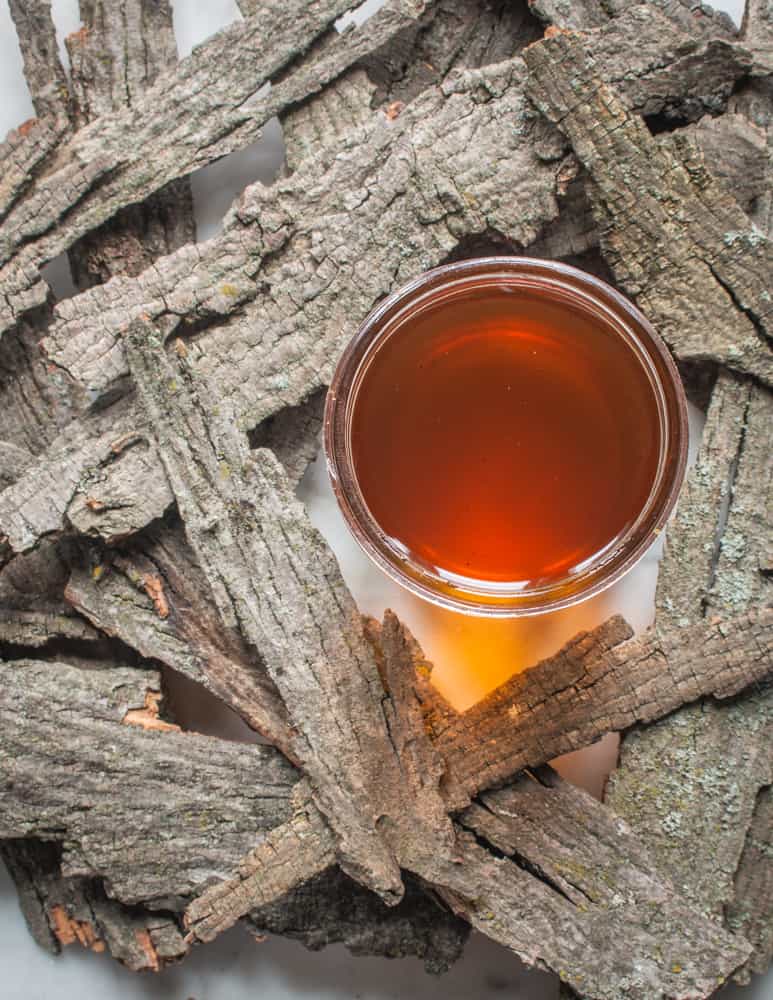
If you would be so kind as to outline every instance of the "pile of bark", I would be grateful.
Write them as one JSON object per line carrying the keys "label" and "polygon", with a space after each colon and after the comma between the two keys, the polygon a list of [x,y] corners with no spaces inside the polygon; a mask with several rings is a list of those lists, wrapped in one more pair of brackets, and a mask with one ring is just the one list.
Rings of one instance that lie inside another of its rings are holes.
{"label": "pile of bark", "polygon": [[[741,30],[694,0],[390,0],[360,28],[335,29],[351,0],[241,0],[243,18],[177,63],[170,7],[164,0],[81,0],[82,29],[67,39],[71,71],[63,71],[46,0],[9,0],[37,116],[6,138],[0,161],[0,839],[32,934],[50,950],[77,940],[136,969],[158,969],[236,923],[298,938],[312,948],[340,940],[360,954],[419,955],[436,971],[458,958],[470,926],[562,979],[569,994],[601,1000],[709,997],[730,976],[742,982],[767,967],[773,946],[773,613],[770,608],[773,276],[773,8],[768,0],[750,0]],[[461,715],[439,698],[420,648],[391,613],[381,624],[361,617],[325,544],[293,490],[316,449],[322,399],[340,351],[371,307],[402,282],[443,261],[492,251],[561,258],[604,276],[637,302],[670,345],[692,399],[708,411],[701,448],[667,535],[653,627],[637,637],[616,617],[510,681]],[[274,115],[283,125],[287,167],[273,185],[247,187],[212,240],[196,244],[189,174],[256,139]],[[257,745],[181,731],[163,699],[173,671],[208,689],[264,739]],[[562,781],[546,762],[612,731],[623,732],[622,752],[603,804]],[[56,303],[46,281],[47,265],[66,252],[78,294]]]}

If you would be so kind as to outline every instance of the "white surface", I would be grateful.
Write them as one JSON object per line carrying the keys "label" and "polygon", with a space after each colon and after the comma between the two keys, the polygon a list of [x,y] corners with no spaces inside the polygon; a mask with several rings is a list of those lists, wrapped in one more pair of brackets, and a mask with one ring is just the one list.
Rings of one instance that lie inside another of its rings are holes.
{"label": "white surface", "polygon": [[[0,869],[0,997],[4,1000],[81,1000],[97,996],[120,1000],[186,1000],[238,1000],[259,997],[263,1000],[408,1000],[498,1000],[505,997],[523,1000],[553,1000],[558,993],[554,978],[525,969],[511,953],[474,934],[462,960],[442,979],[425,976],[421,962],[354,958],[339,945],[314,955],[295,943],[274,938],[258,946],[246,932],[236,928],[211,945],[196,950],[182,965],[154,975],[133,975],[107,957],[70,948],[57,959],[35,946],[19,913],[12,884],[4,870]],[[486,622],[445,612],[412,598],[374,569],[345,530],[327,482],[322,461],[311,467],[299,490],[317,524],[334,547],[347,580],[364,611],[379,615],[390,605],[409,623],[435,663],[439,686],[461,706],[515,670],[553,652],[578,629],[592,626],[617,610],[639,629],[651,621],[658,552],[653,550],[621,584],[580,608],[524,622]],[[281,164],[281,129],[271,122],[262,141],[203,170],[192,178],[199,240],[215,234],[232,199],[252,180],[270,181]],[[0,9],[0,135],[33,115],[6,1]],[[239,15],[234,0],[208,0],[206,5],[189,0],[175,0],[176,31],[181,55]],[[596,746],[562,759],[560,767],[565,776],[598,795],[606,772],[614,765],[616,743],[613,736]],[[174,691],[187,700],[184,712],[189,727],[245,739],[245,726],[204,697],[190,698],[192,685],[177,681]],[[79,27],[77,0],[52,0],[61,50],[64,36]],[[730,988],[722,994],[728,999],[773,1000],[773,975],[744,990]],[[52,266],[57,294],[68,294],[67,267],[61,261]],[[381,5],[382,0],[367,0],[352,19],[359,23]],[[723,7],[739,22],[743,0],[728,0]],[[693,413],[696,434],[701,420]]]}

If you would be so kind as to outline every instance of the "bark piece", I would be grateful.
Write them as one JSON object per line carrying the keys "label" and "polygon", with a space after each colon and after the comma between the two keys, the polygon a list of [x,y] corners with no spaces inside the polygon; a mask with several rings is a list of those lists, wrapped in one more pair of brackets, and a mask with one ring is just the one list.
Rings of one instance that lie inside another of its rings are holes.
{"label": "bark piece", "polygon": [[769,76],[773,71],[773,5],[770,0],[746,0],[741,31],[741,36],[754,53],[754,73],[762,77]]}
{"label": "bark piece", "polygon": [[51,0],[9,0],[9,6],[19,42],[24,66],[24,72],[36,114],[40,118],[59,118],[66,122],[70,115],[70,93],[67,78],[59,58],[55,28],[51,14]]}
{"label": "bark piece", "polygon": [[[144,707],[147,690],[160,687],[157,673],[123,668],[86,671],[65,664],[22,660],[0,664],[0,758],[3,764],[0,791],[0,838],[34,837],[63,840],[62,870],[65,875],[103,878],[107,892],[128,903],[172,901],[192,895],[238,861],[262,835],[289,816],[291,791],[298,774],[273,748],[231,744],[205,737],[173,731],[162,732],[124,723],[127,712]],[[241,796],[222,795],[224,788],[243,788]]]}
{"label": "bark piece", "polygon": [[[130,533],[160,517],[173,501],[173,495],[158,465],[144,415],[134,408],[134,400],[122,399],[113,407],[72,422],[54,440],[49,450],[36,457],[22,476],[2,494],[3,509],[0,530],[13,551],[20,553],[32,549],[43,536],[60,531],[72,507],[83,528],[97,535],[102,514],[107,516],[106,537],[111,540]],[[143,471],[143,479],[137,482],[137,471]],[[88,499],[97,502],[89,508]]]}
{"label": "bark piece", "polygon": [[773,923],[770,900],[773,896],[773,788],[766,786],[758,794],[752,819],[747,831],[744,849],[735,874],[734,898],[725,915],[727,926],[733,931],[741,934],[753,944],[754,952],[746,966],[735,978],[742,983],[749,982],[750,973],[764,974],[773,956]]}
{"label": "bark piece", "polygon": [[[610,20],[625,15],[631,5],[625,0],[582,0],[578,3],[567,0],[533,0],[530,5],[535,14],[546,22],[557,28],[586,30],[606,26]],[[693,35],[713,36],[731,39],[737,36],[737,31],[731,19],[726,13],[714,10],[699,0],[648,0],[648,6],[666,17],[681,29]]]}
{"label": "bark piece", "polygon": [[766,78],[748,80],[745,85],[739,88],[730,103],[731,110],[740,113],[760,129],[766,140],[768,155],[768,165],[765,190],[759,194],[753,206],[751,214],[753,220],[760,230],[770,238],[773,234],[773,78]]}
{"label": "bark piece", "polygon": [[[282,108],[300,101],[336,77],[370,49],[381,44],[424,9],[420,0],[395,0],[368,23],[367,29],[336,34],[334,20],[354,5],[353,0],[322,0],[312,8],[275,2],[262,6],[254,16],[225,29],[160,79],[132,107],[108,117],[103,116],[81,129],[58,157],[55,165],[34,182],[0,227],[0,277],[7,295],[0,307],[0,329],[7,329],[21,313],[44,302],[47,288],[39,278],[39,268],[128,205],[141,202],[176,179],[257,139],[262,126]],[[267,81],[275,84],[267,94],[258,96]],[[266,36],[273,40],[268,50],[262,43]]]}
{"label": "bark piece", "polygon": [[95,641],[99,639],[99,634],[86,622],[79,618],[63,615],[48,614],[40,612],[10,611],[0,607],[0,643],[32,648],[47,646],[52,640],[64,639],[68,640]]}
{"label": "bark piece", "polygon": [[286,407],[275,415],[267,418],[252,431],[249,437],[251,448],[270,448],[283,466],[290,482],[294,485],[300,481],[309,465],[319,451],[325,401],[325,391],[320,389],[296,406]]}
{"label": "bark piece", "polygon": [[[287,714],[275,688],[262,666],[236,629],[225,629],[213,605],[212,594],[180,527],[151,530],[137,549],[129,549],[123,557],[95,571],[87,566],[74,569],[65,591],[67,600],[101,631],[119,638],[145,657],[155,659],[205,686],[237,712],[246,723],[287,753],[291,746]],[[147,580],[160,581],[167,614],[162,618],[147,588]]]}
{"label": "bark piece", "polygon": [[659,868],[672,879],[683,897],[717,917],[734,901],[734,878],[760,789],[773,781],[773,757],[769,749],[773,738],[773,699],[769,690],[750,693],[736,703],[719,707],[707,702],[684,708],[675,715],[640,732],[630,732],[624,740],[619,768],[612,774],[606,799],[612,808],[643,833]]}
{"label": "bark piece", "polygon": [[0,855],[6,863],[16,886],[22,910],[32,935],[41,946],[54,953],[76,942],[96,952],[106,951],[132,971],[159,971],[165,964],[183,958],[188,950],[173,914],[127,907],[108,898],[98,880],[62,877],[60,866],[61,850],[55,843],[30,840],[11,840],[0,844]]}
{"label": "bark piece", "polygon": [[113,0],[80,0],[80,14],[84,28],[65,39],[70,61],[70,72],[77,124],[80,128],[101,115],[108,115],[119,108],[135,104],[160,73],[173,67],[177,61],[177,49],[172,22],[172,9],[168,1],[133,0],[120,4]]}
{"label": "bark piece", "polygon": [[282,120],[286,167],[291,171],[298,169],[305,160],[315,163],[319,171],[329,169],[348,133],[364,125],[374,114],[372,106],[376,87],[363,69],[354,68],[333,81],[311,100],[289,110]]}
{"label": "bark piece", "polygon": [[[561,978],[584,995],[594,998],[708,996],[728,973],[728,964],[739,961],[749,947],[725,934],[712,919],[698,918],[670,883],[661,878],[647,850],[625,823],[608,810],[601,810],[588,794],[567,784],[548,767],[525,775],[509,787],[485,795],[460,817],[459,822],[492,845],[511,861],[501,862],[503,886],[513,880],[513,866],[537,874],[522,891],[544,896],[543,911],[531,930],[531,960],[559,969]],[[489,920],[504,922],[514,917],[517,907],[502,913],[501,903],[496,899]],[[622,945],[621,966],[612,958]],[[724,954],[717,962],[717,948]]]}
{"label": "bark piece", "polygon": [[83,408],[83,393],[70,377],[48,361],[41,349],[40,342],[52,317],[51,302],[23,319],[0,340],[0,440],[2,444],[2,472],[5,487],[12,485],[32,466],[35,456],[41,453]]}
{"label": "bark piece", "polygon": [[[161,73],[174,67],[178,59],[170,3],[149,0],[84,0],[79,7],[84,27],[66,40],[70,59],[76,123],[81,128],[93,120],[136,104]],[[81,239],[69,251],[73,279],[81,290],[120,274],[138,274],[159,257],[195,240],[195,228],[189,179],[183,178],[171,182],[141,205],[130,205],[120,210],[115,217]]]}
{"label": "bark piece", "polygon": [[767,146],[765,134],[742,114],[728,112],[716,118],[707,116],[694,125],[688,127],[680,134],[686,134],[695,139],[713,176],[720,180],[741,206],[748,213],[756,199],[767,192],[770,181],[771,165],[771,153]]}
{"label": "bark piece", "polygon": [[446,971],[460,956],[469,933],[469,924],[456,917],[435,899],[413,878],[405,878],[406,895],[398,907],[387,907],[375,896],[352,881],[338,869],[330,868],[284,897],[280,902],[253,910],[247,920],[257,933],[273,933],[299,940],[308,948],[315,951],[334,943],[343,943],[354,955],[378,955],[391,958],[416,957],[423,959],[427,971],[437,973]]}
{"label": "bark piece", "polygon": [[437,735],[436,746],[447,762],[452,778],[469,793],[506,779],[523,767],[539,763],[592,742],[605,734],[664,716],[681,705],[711,694],[719,698],[731,697],[750,684],[765,681],[773,669],[773,610],[753,611],[733,619],[704,621],[685,629],[655,626],[640,636],[624,641],[631,631],[621,618],[613,618],[592,633],[579,633],[557,655],[516,676],[462,714]]}
{"label": "bark piece", "polygon": [[[770,784],[773,765],[770,734],[772,705],[770,687],[750,691],[726,706],[698,703],[649,728],[634,732],[624,740],[619,768],[610,782],[607,801],[645,835],[660,866],[671,874],[687,896],[714,913],[733,914],[734,927],[742,926],[746,911],[756,950],[749,967],[737,973],[741,982],[771,959],[766,931],[773,919],[770,896],[760,896],[751,887],[766,878],[766,862],[753,874],[754,852],[744,854],[762,788]],[[770,604],[770,581],[762,574],[770,531],[768,447],[773,419],[771,395],[765,388],[723,371],[714,387],[699,455],[686,484],[669,532],[657,590],[658,619],[688,628],[706,614]]]}
{"label": "bark piece", "polygon": [[620,285],[647,313],[680,359],[689,361],[713,358],[770,383],[773,378],[773,356],[770,346],[772,308],[764,290],[773,260],[768,242],[752,228],[738,204],[712,179],[699,159],[683,164],[655,141],[640,120],[626,112],[613,91],[596,78],[586,40],[567,32],[530,46],[524,53],[530,72],[528,90],[541,110],[567,134],[591,178],[588,190],[600,226],[602,250]]}
{"label": "bark piece", "polygon": [[387,44],[364,59],[362,64],[376,87],[374,99],[376,103],[389,105],[395,113],[429,86],[439,83],[453,68],[475,68],[504,61],[518,53],[523,47],[542,35],[541,28],[525,3],[508,3],[501,0],[473,0],[461,5],[450,0],[437,0],[415,24],[407,26]]}
{"label": "bark piece", "polygon": [[[453,838],[438,789],[439,769],[409,750],[412,739],[398,707],[392,716],[384,702],[373,650],[365,636],[362,622],[327,544],[312,527],[271,451],[249,452],[226,407],[210,404],[209,389],[178,355],[177,366],[170,363],[157,332],[147,323],[132,326],[124,345],[141,400],[154,426],[160,452],[193,548],[208,580],[224,625],[236,625],[262,657],[267,672],[283,699],[293,730],[292,755],[310,778],[315,803],[336,835],[337,854],[342,867],[389,902],[399,901],[402,891],[397,858],[407,867],[429,848],[423,832],[432,831],[432,852],[445,853]],[[198,936],[209,936],[233,919],[230,905],[222,915],[217,901],[228,891],[218,889],[209,915],[204,896],[187,915]],[[293,858],[298,837],[294,825],[272,843],[271,851]],[[260,847],[261,865],[251,881],[266,880],[264,853]],[[304,811],[305,824],[319,822]],[[243,885],[229,895],[245,894]]]}

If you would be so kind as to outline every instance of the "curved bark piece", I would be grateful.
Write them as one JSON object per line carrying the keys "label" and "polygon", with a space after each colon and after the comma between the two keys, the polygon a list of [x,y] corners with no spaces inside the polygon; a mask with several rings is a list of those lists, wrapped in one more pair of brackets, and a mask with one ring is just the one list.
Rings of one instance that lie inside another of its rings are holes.
{"label": "curved bark piece", "polygon": [[[354,0],[319,0],[312,5],[272,1],[250,18],[225,29],[157,81],[131,108],[96,120],[80,130],[48,170],[36,180],[0,226],[0,277],[6,294],[0,306],[0,330],[6,330],[25,311],[45,302],[46,285],[39,277],[39,268],[126,206],[141,202],[174,180],[255,140],[266,122],[284,108],[308,97],[406,24],[424,8],[420,0],[394,0],[362,29],[338,34],[333,26],[336,18],[355,5]],[[274,84],[267,94],[260,93],[267,82]],[[262,41],[269,36],[273,42],[268,50]]]}
{"label": "curved bark piece", "polygon": [[750,373],[768,383],[773,382],[773,309],[765,288],[773,262],[770,244],[753,228],[738,205],[707,172],[699,157],[684,164],[657,143],[640,120],[626,111],[613,91],[598,80],[586,37],[564,32],[531,46],[523,53],[530,71],[528,90],[540,109],[566,133],[591,177],[588,190],[600,227],[602,252],[623,289],[637,300],[681,360],[715,359],[738,370]]}
{"label": "curved bark piece", "polygon": [[24,73],[29,89],[36,115],[40,118],[60,118],[64,123],[71,115],[70,91],[67,77],[60,61],[55,29],[52,17],[50,0],[9,0],[9,6],[19,42],[24,66]]}

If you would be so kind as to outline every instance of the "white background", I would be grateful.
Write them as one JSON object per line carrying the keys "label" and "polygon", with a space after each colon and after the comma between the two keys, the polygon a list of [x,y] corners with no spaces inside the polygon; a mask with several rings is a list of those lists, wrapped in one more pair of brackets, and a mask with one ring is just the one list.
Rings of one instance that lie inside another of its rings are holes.
{"label": "white background", "polygon": [[[7,1000],[80,1000],[96,996],[127,1000],[240,1000],[259,996],[263,1000],[409,1000],[503,1000],[553,1000],[559,994],[554,977],[525,969],[514,955],[477,934],[473,935],[460,962],[441,978],[427,976],[420,961],[355,958],[339,945],[314,955],[293,942],[273,938],[259,945],[241,929],[234,929],[209,946],[198,948],[183,964],[156,974],[130,974],[113,960],[72,947],[57,959],[39,949],[28,934],[8,875],[0,867],[0,998]],[[410,597],[373,569],[346,532],[329,488],[323,463],[316,461],[299,488],[313,518],[334,547],[347,580],[363,611],[379,615],[390,605],[408,622],[435,663],[438,686],[461,708],[513,672],[551,653],[579,629],[592,626],[619,610],[638,629],[651,621],[658,552],[653,550],[620,585],[577,609],[524,622],[486,622],[441,611]],[[261,141],[203,170],[192,178],[199,240],[214,236],[230,203],[245,185],[257,179],[269,182],[281,165],[281,132],[278,123],[270,123]],[[0,14],[0,135],[34,115],[7,6],[2,0]],[[181,56],[222,26],[240,16],[233,0],[210,0],[198,6],[193,0],[174,0],[176,31]],[[605,773],[614,765],[616,742],[611,736],[599,745],[558,762],[563,774],[598,796]],[[76,0],[52,0],[59,39],[80,27]],[[726,1000],[773,1000],[773,973],[746,990],[731,987],[722,992]],[[205,702],[189,711],[198,728],[243,736],[242,730],[225,729],[205,714],[210,710]],[[61,261],[48,268],[48,276],[58,294],[69,294],[67,266]],[[742,0],[728,0],[720,5],[738,21],[742,11]],[[367,0],[357,21],[378,8],[384,0]],[[693,412],[693,451],[700,429],[700,416]]]}

